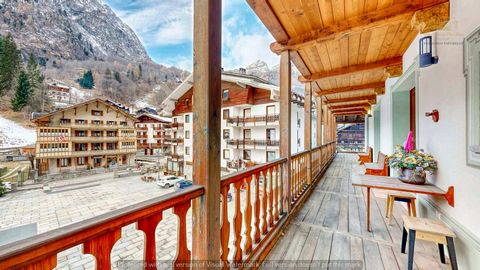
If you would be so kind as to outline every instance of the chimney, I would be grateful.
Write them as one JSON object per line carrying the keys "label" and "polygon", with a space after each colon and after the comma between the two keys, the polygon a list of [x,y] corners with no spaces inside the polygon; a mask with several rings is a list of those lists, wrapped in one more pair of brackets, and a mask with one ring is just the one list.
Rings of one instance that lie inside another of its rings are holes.
{"label": "chimney", "polygon": [[246,74],[246,69],[244,68],[239,68],[239,73],[242,74]]}

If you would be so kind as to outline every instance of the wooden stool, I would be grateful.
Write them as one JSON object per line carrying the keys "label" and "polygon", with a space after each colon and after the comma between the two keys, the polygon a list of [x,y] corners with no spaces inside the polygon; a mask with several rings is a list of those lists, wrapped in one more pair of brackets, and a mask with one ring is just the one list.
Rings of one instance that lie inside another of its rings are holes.
{"label": "wooden stool", "polygon": [[415,202],[416,198],[413,194],[405,192],[389,191],[387,195],[386,218],[387,216],[389,224],[391,223],[391,219],[393,215],[393,210],[394,202],[396,201],[403,202],[407,202],[408,214],[410,216],[416,217],[416,209]]}
{"label": "wooden stool", "polygon": [[451,263],[452,269],[457,270],[458,268],[454,244],[454,240],[455,236],[454,232],[450,229],[441,221],[422,218],[418,218],[404,215],[402,217],[404,223],[402,239],[401,252],[405,253],[407,238],[407,234],[409,237],[408,264],[408,270],[413,270],[413,263],[415,240],[417,238],[422,240],[434,242],[438,244],[440,258],[442,263],[445,263],[444,246],[446,243]]}

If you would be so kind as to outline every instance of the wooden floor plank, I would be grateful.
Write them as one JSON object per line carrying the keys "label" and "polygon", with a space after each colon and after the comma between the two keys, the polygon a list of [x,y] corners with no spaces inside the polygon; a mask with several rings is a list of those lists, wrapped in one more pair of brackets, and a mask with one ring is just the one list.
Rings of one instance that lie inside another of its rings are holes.
{"label": "wooden floor plank", "polygon": [[359,216],[357,201],[356,203],[357,198],[353,195],[351,194],[348,199],[348,203],[349,210],[348,215],[349,213],[348,224],[348,232],[352,233],[353,234],[361,235],[360,214]]}
{"label": "wooden floor plank", "polygon": [[[297,212],[286,229],[284,234],[279,240],[266,259],[273,260],[288,261],[293,260],[310,261],[357,260],[363,264],[367,270],[376,269],[406,269],[407,255],[400,252],[400,245],[403,222],[401,216],[406,214],[406,209],[402,207],[400,203],[395,203],[394,212],[391,225],[386,223],[385,212],[386,201],[385,196],[372,196],[371,217],[373,232],[368,232],[366,226],[366,191],[360,187],[352,187],[350,175],[356,164],[356,155],[339,154],[320,181],[316,183],[310,196]],[[431,243],[417,240],[415,250],[414,269],[450,269],[450,264],[442,265],[439,260],[437,246]]]}
{"label": "wooden floor plank", "polygon": [[396,260],[391,246],[389,246],[380,244],[378,245],[382,260],[384,269],[391,270],[400,270],[399,266]]}
{"label": "wooden floor plank", "polygon": [[377,243],[370,240],[368,240],[364,239],[363,243],[364,251],[365,265],[367,270],[379,270],[384,269],[383,264],[380,253]]}
{"label": "wooden floor plank", "polygon": [[350,254],[350,259],[353,261],[360,261],[363,266],[365,265],[363,247],[363,242],[362,238],[358,237],[351,237],[350,240],[351,247],[349,248],[351,249]]}
{"label": "wooden floor plank", "polygon": [[290,240],[290,244],[285,253],[282,260],[287,261],[294,260],[298,260],[310,230],[310,227],[302,224],[300,224],[292,238],[288,240]]}

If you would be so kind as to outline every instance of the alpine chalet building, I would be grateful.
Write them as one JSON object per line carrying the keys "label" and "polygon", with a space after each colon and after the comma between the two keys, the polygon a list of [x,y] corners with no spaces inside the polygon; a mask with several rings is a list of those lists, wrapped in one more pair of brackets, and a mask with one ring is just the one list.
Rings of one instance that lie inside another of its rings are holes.
{"label": "alpine chalet building", "polygon": [[103,167],[108,167],[120,165],[133,165],[137,146],[137,140],[135,130],[135,124],[136,118],[115,106],[101,99],[97,98],[37,117],[31,120],[36,124],[37,139],[35,160],[40,175],[74,171]]}

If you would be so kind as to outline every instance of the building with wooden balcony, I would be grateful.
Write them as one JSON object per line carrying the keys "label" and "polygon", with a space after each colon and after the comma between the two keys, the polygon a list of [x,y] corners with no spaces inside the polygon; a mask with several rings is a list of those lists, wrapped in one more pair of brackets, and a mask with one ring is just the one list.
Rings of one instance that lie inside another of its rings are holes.
{"label": "building with wooden balcony", "polygon": [[[222,158],[221,165],[225,173],[229,173],[245,167],[245,164],[261,164],[279,157],[279,139],[278,139],[280,118],[279,87],[252,74],[248,75],[242,68],[240,72],[232,72],[222,71]],[[163,110],[161,114],[172,117],[173,121],[170,131],[171,139],[167,141],[172,147],[172,153],[180,153],[184,155],[183,164],[179,165],[172,161],[168,168],[182,168],[183,170],[180,174],[192,178],[192,140],[191,136],[193,129],[191,121],[192,115],[193,76],[189,76],[163,103]],[[304,146],[303,139],[303,132],[304,98],[302,94],[292,93],[292,126],[297,131],[292,137],[292,153],[303,150]],[[235,169],[227,165],[234,163],[243,165]]]}
{"label": "building with wooden balcony", "polygon": [[[222,152],[222,96],[221,49],[222,15],[221,1],[194,0],[194,83],[195,93],[192,97],[193,140],[193,187],[144,202],[3,247],[0,251],[0,269],[32,268],[54,269],[57,253],[83,243],[83,253],[93,255],[98,269],[111,268],[110,251],[121,236],[122,227],[134,223],[145,235],[144,265],[153,265],[161,259],[156,256],[156,227],[170,208],[178,218],[177,255],[172,263],[173,268],[183,268],[204,269],[209,267],[198,262],[206,261],[220,264],[225,268],[262,268],[261,262],[280,263],[301,268],[318,268],[318,262],[332,269],[477,269],[480,264],[480,219],[475,210],[480,203],[480,130],[479,126],[480,112],[480,16],[480,2],[476,0],[325,1],[311,0],[298,1],[246,0],[275,40],[270,49],[280,55],[280,110],[279,123],[280,158],[222,178],[220,165]],[[358,163],[356,154],[336,154],[337,118],[346,123],[356,122],[365,118],[366,144],[377,152],[392,154],[396,144],[403,143],[408,133],[412,132],[414,147],[434,155],[440,169],[422,185],[402,183],[392,170],[390,176],[367,175]],[[292,154],[291,83],[291,64],[298,69],[305,84],[303,124],[305,151]],[[400,193],[409,195],[408,203],[416,204],[418,211],[386,198]],[[316,144],[312,144],[312,99],[316,100]],[[188,223],[193,227],[189,236]]]}
{"label": "building with wooden balcony", "polygon": [[137,120],[135,124],[137,136],[137,145],[138,149],[143,151],[145,155],[163,154],[167,151],[169,147],[167,143],[168,138],[167,133],[167,128],[171,128],[171,118],[163,117],[152,114],[144,113],[137,116]]}
{"label": "building with wooden balcony", "polygon": [[81,103],[32,119],[32,122],[36,124],[37,136],[35,162],[40,174],[46,174],[66,172],[118,165],[133,165],[133,161],[137,148],[137,141],[134,124],[136,120],[133,116],[100,99],[94,99],[89,101]]}

